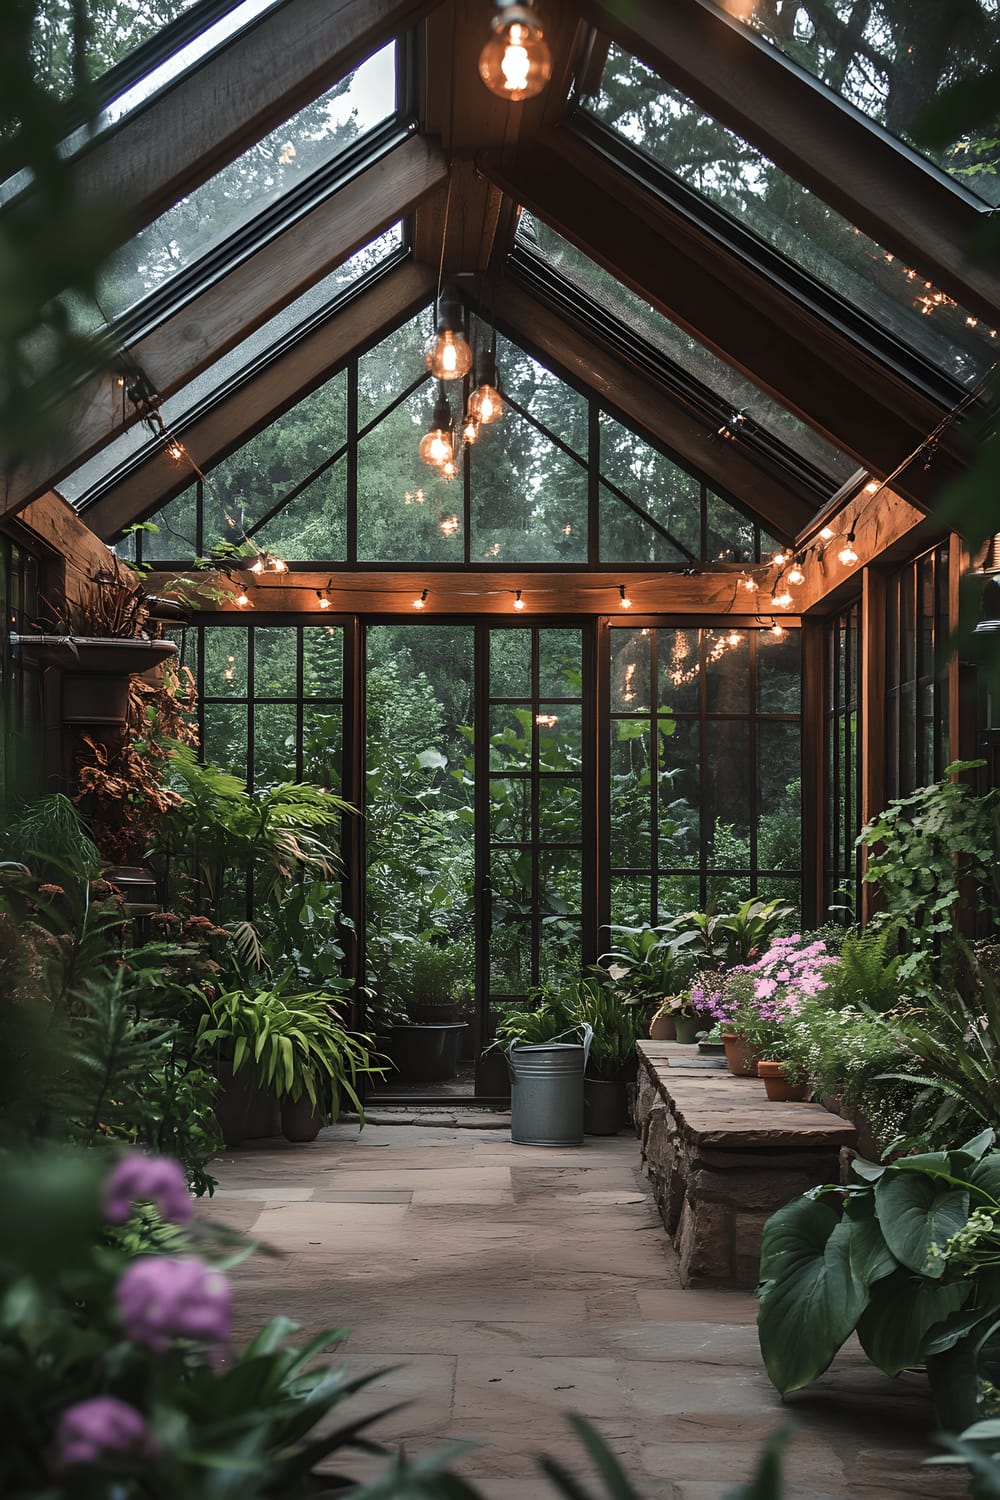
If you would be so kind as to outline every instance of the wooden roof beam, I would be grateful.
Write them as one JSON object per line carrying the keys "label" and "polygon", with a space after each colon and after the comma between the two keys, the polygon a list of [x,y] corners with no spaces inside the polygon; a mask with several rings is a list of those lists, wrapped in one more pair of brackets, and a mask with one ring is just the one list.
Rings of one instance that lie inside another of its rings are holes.
{"label": "wooden roof beam", "polygon": [[75,162],[75,184],[80,200],[111,203],[124,210],[120,237],[124,241],[342,78],[380,46],[411,27],[433,8],[434,0],[290,0],[273,8],[216,54],[155,96],[148,106],[126,117],[120,126],[101,135]]}
{"label": "wooden roof beam", "polygon": [[707,477],[709,482],[758,516],[768,530],[787,543],[811,520],[815,507],[801,495],[761,469],[751,453],[737,444],[718,441],[716,430],[702,414],[686,407],[679,399],[661,389],[643,371],[596,344],[581,331],[520,288],[505,283],[496,292],[495,307],[500,326],[531,353],[560,367],[570,378],[591,391],[644,436],[662,444]]}
{"label": "wooden roof beam", "polygon": [[[316,326],[229,396],[177,432],[203,469],[208,468],[321,383],[336,368],[357,351],[378,341],[384,330],[415,314],[434,292],[434,282],[430,269],[407,262],[388,274],[326,322]],[[192,481],[190,472],[183,472],[160,449],[99,500],[81,512],[84,520],[103,540],[113,539],[123,528],[160,507]]]}
{"label": "wooden roof beam", "polygon": [[631,0],[627,7],[614,0],[582,0],[581,8],[592,23],[728,127],[736,131],[876,241],[908,261],[976,315],[996,323],[1000,317],[1000,269],[995,258],[972,260],[969,247],[992,210],[841,99],[747,28],[700,0]]}
{"label": "wooden roof beam", "polygon": [[[435,143],[413,136],[347,184],[130,347],[127,352],[129,365],[140,369],[159,396],[165,400],[412,208],[446,179],[445,157]],[[16,511],[137,420],[135,410],[124,410],[121,393],[111,372],[98,375],[80,396],[74,422],[60,434],[58,446],[37,455],[5,478],[0,514]]]}
{"label": "wooden roof beam", "polygon": [[[781,287],[731,255],[726,246],[659,199],[637,187],[585,143],[560,134],[556,146],[534,142],[530,153],[512,158],[488,155],[482,164],[498,186],[815,429],[871,471],[890,473],[928,437],[944,415],[938,405],[886,369],[881,359],[798,303]],[[933,477],[912,465],[906,475],[906,495],[920,503],[960,470],[949,433],[939,446]]]}
{"label": "wooden roof beam", "polygon": [[[755,616],[742,605],[738,567],[686,577],[682,572],[656,572],[622,566],[613,575],[583,571],[534,571],[524,574],[483,569],[466,572],[380,569],[376,572],[324,567],[323,571],[293,570],[278,582],[250,579],[247,585],[254,609],[236,607],[234,590],[232,603],[212,604],[198,612],[199,623],[241,616],[249,621],[270,614],[309,614],[326,622],[337,612],[401,613],[413,617],[412,599],[426,588],[427,598],[422,620],[435,615],[512,615],[515,590],[520,585],[525,609],[516,618],[529,621],[533,614],[621,614],[620,585],[626,580],[632,605],[630,616],[667,611],[683,615],[734,615],[749,624]],[[198,574],[152,573],[146,581],[150,591],[160,591],[181,577],[197,586]],[[322,611],[317,600],[321,591],[331,600],[332,610]]]}

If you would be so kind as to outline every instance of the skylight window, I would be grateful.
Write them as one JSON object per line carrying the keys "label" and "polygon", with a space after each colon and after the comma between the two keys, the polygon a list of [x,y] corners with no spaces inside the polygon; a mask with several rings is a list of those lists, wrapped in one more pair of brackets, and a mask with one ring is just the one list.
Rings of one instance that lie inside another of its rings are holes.
{"label": "skylight window", "polygon": [[[332,306],[370,273],[398,256],[404,248],[403,224],[398,222],[331,272],[162,404],[159,411],[170,430],[184,425],[196,408],[242,377],[257,362],[275,351],[284,341],[330,311]],[[101,489],[124,465],[150,454],[163,445],[163,439],[140,421],[118,436],[59,483],[56,489],[71,503],[83,509],[95,491]]]}
{"label": "skylight window", "polygon": [[[531,255],[537,256],[567,282],[639,336],[695,381],[729,418],[721,426],[734,435],[742,421],[747,419],[787,450],[792,451],[826,479],[831,492],[856,471],[856,463],[710,351],[545,224],[523,213],[518,227],[516,244]],[[721,429],[716,435],[725,440],[725,433]]]}
{"label": "skylight window", "polygon": [[600,95],[587,111],[680,182],[726,214],[865,317],[867,324],[882,336],[887,334],[961,386],[975,385],[1000,353],[1000,336],[989,324],[973,317],[911,265],[883,249],[745,141],[699,109],[630,54],[611,47]]}
{"label": "skylight window", "polygon": [[[959,78],[983,71],[1000,47],[1000,11],[995,0],[920,0],[814,0],[810,3],[773,5],[751,0],[725,0],[719,7],[761,36],[847,102],[903,140],[922,106]],[[1000,204],[1000,140],[992,123],[958,141],[951,150],[929,158],[990,204]]]}
{"label": "skylight window", "polygon": [[395,43],[384,48],[177,204],[123,246],[103,275],[98,301],[107,322],[118,318],[171,279],[202,260],[315,173],[394,115],[396,108]]}

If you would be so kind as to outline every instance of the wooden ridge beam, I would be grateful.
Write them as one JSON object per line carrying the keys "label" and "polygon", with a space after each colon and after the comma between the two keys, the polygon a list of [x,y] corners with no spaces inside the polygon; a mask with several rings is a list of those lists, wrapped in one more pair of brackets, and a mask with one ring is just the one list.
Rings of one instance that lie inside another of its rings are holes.
{"label": "wooden ridge beam", "polygon": [[[131,346],[127,352],[130,366],[140,369],[161,399],[167,399],[398,219],[447,179],[447,165],[441,149],[425,138],[413,136],[347,184]],[[14,511],[68,473],[138,419],[133,408],[126,410],[113,374],[104,371],[80,394],[73,423],[59,435],[58,446],[39,453],[4,478],[0,515]]]}
{"label": "wooden ridge beam", "polygon": [[[665,612],[681,615],[725,615],[752,625],[755,617],[741,605],[738,568],[730,565],[689,577],[680,572],[656,572],[624,566],[613,572],[527,570],[518,572],[483,569],[466,571],[341,569],[327,566],[321,571],[296,571],[265,582],[236,573],[251,599],[253,608],[237,607],[235,584],[232,602],[210,601],[197,617],[211,624],[213,615],[239,616],[249,621],[271,614],[306,614],[327,622],[338,613],[398,613],[415,618],[413,599],[428,590],[421,621],[437,615],[498,614],[529,622],[537,614],[622,615],[620,587],[625,582],[632,605],[628,619]],[[159,592],[181,577],[196,588],[199,574],[156,572],[149,575],[149,590]],[[516,589],[521,588],[525,610],[515,613],[513,606]],[[318,592],[325,591],[333,606],[325,611],[319,607]],[[782,622],[797,626],[797,616]]]}
{"label": "wooden ridge beam", "polygon": [[750,452],[736,443],[723,443],[704,415],[685,406],[680,398],[663,391],[642,371],[600,347],[578,329],[519,287],[508,284],[500,286],[494,300],[498,321],[530,351],[559,365],[570,376],[621,413],[640,433],[668,447],[720,489],[752,511],[775,536],[788,543],[813,518],[814,506],[801,495],[761,469]]}
{"label": "wooden ridge beam", "polygon": [[74,175],[79,199],[114,204],[122,213],[121,240],[137,232],[341,78],[382,45],[417,23],[433,6],[434,0],[291,0],[264,13],[253,26],[101,137],[76,160]]}
{"label": "wooden ridge beam", "polygon": [[973,260],[969,255],[976,233],[992,211],[935,168],[797,66],[784,59],[775,47],[701,0],[631,0],[627,7],[614,0],[582,0],[581,9],[592,23],[728,127],[749,140],[777,164],[882,245],[906,259],[976,315],[995,323],[1000,315],[1000,270],[995,257]]}
{"label": "wooden ridge beam", "polygon": [[[195,420],[176,430],[202,469],[206,469],[316,387],[329,373],[361,348],[377,342],[383,330],[413,315],[434,292],[434,277],[430,269],[408,262],[394,270],[328,320],[314,327],[286,351]],[[191,483],[192,472],[174,462],[160,449],[82,513],[84,521],[102,538],[113,538],[121,529],[164,504]]]}
{"label": "wooden ridge beam", "polygon": [[[584,143],[561,134],[556,145],[534,142],[530,154],[512,157],[485,156],[482,166],[499,186],[616,277],[869,470],[888,473],[925,441],[944,415],[938,405],[886,369],[882,361],[808,309],[793,301],[785,290],[737,259],[706,231],[633,183]],[[933,477],[912,464],[906,475],[907,495],[920,503],[961,470],[948,433],[939,448]]]}

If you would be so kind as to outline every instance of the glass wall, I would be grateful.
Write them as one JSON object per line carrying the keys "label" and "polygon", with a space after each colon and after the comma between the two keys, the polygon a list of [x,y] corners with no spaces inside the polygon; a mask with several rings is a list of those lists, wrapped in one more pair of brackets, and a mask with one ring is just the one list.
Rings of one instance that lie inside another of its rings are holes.
{"label": "glass wall", "polygon": [[38,617],[40,578],[39,560],[11,538],[0,535],[0,609],[4,626],[0,632],[0,818],[7,816],[20,799],[41,794],[43,765],[42,744],[41,671],[27,664],[12,647],[11,634],[29,634]]}
{"label": "glass wall", "polygon": [[825,766],[824,873],[824,913],[845,924],[858,919],[861,897],[861,864],[855,845],[861,826],[861,781],[860,736],[862,705],[860,694],[860,606],[854,605],[826,623],[824,746]]}
{"label": "glass wall", "polygon": [[[754,562],[775,543],[752,517],[669,451],[651,444],[509,339],[497,338],[497,364],[504,402],[503,419],[481,429],[476,442],[462,449],[458,477],[448,480],[419,460],[418,443],[428,429],[435,392],[423,362],[431,315],[424,311],[337,372],[220,461],[210,465],[148,519],[155,528],[136,537],[138,561],[182,567],[214,552],[273,550],[292,563],[493,566],[685,566],[704,561]],[[467,388],[445,392],[457,419],[469,392]],[[482,345],[491,332],[473,322],[472,337]],[[173,463],[164,452],[155,462]]]}
{"label": "glass wall", "polygon": [[639,622],[610,628],[609,728],[610,790],[609,800],[610,908],[612,923],[657,922],[672,914],[713,903],[719,909],[731,908],[753,893],[801,904],[801,696],[799,632],[685,627]]}
{"label": "glass wall", "polygon": [[906,796],[911,791],[940,777],[951,758],[947,666],[943,651],[949,632],[949,549],[946,543],[905,565],[890,576],[887,589],[886,734],[886,798]]}

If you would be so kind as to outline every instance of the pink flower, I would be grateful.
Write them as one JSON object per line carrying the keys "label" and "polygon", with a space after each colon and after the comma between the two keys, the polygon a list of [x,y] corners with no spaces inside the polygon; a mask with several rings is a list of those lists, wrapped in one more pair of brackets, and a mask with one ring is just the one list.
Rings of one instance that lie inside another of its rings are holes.
{"label": "pink flower", "polygon": [[119,1280],[115,1292],[119,1314],[127,1337],[158,1352],[165,1351],[174,1340],[184,1339],[208,1346],[215,1353],[221,1353],[228,1341],[230,1332],[231,1298],[230,1287],[224,1276],[193,1257],[146,1256],[133,1260]]}
{"label": "pink flower", "polygon": [[103,1198],[105,1216],[110,1223],[126,1223],[135,1202],[153,1201],[163,1218],[171,1222],[185,1223],[192,1217],[193,1207],[183,1168],[176,1160],[166,1157],[151,1157],[140,1151],[133,1151],[122,1157],[112,1169],[104,1183]]}
{"label": "pink flower", "polygon": [[133,1407],[111,1396],[99,1396],[75,1404],[62,1413],[57,1432],[58,1463],[62,1467],[95,1463],[107,1454],[154,1458],[159,1451],[142,1415]]}
{"label": "pink flower", "polygon": [[755,981],[754,991],[755,995],[758,1000],[765,1000],[773,995],[777,987],[776,980],[771,978],[762,978]]}

